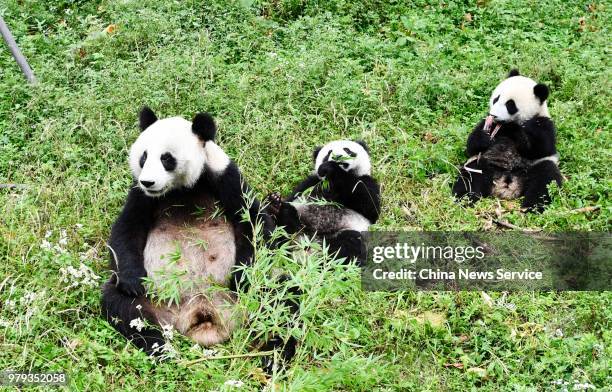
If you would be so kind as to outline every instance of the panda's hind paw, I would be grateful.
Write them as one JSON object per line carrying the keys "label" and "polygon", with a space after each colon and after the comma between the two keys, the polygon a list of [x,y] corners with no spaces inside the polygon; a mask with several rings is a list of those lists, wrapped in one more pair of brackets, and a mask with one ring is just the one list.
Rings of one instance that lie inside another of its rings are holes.
{"label": "panda's hind paw", "polygon": [[282,201],[280,193],[276,192],[273,192],[268,195],[265,200],[267,207],[266,207],[269,214],[275,217],[277,217],[280,211],[282,205]]}

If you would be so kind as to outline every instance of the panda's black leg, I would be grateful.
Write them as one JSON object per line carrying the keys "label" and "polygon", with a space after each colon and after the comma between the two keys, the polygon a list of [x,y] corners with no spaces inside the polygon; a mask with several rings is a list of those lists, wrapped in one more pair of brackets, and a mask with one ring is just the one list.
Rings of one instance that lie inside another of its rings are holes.
{"label": "panda's black leg", "polygon": [[545,205],[549,204],[551,200],[547,187],[550,183],[554,181],[560,186],[562,182],[561,174],[557,166],[552,162],[548,161],[544,161],[528,169],[527,178],[524,186],[522,207],[531,212],[542,212]]}
{"label": "panda's black leg", "polygon": [[483,168],[475,161],[467,166],[473,169],[482,171],[482,173],[469,171],[462,168],[459,176],[452,189],[454,195],[458,200],[466,196],[471,203],[474,203],[483,197],[487,196],[486,188],[487,176],[484,172]]}
{"label": "panda's black leg", "polygon": [[[295,356],[297,345],[297,340],[292,336],[285,342],[280,336],[274,336],[265,343],[262,347],[262,351],[280,351],[279,361],[276,363],[278,368],[282,368]],[[270,355],[262,357],[262,368],[266,374],[270,375],[274,373],[275,358],[274,355]]]}
{"label": "panda's black leg", "polygon": [[145,325],[139,332],[136,326],[130,326],[131,321],[138,319],[156,325],[157,323],[155,316],[150,311],[150,302],[144,297],[131,297],[122,293],[111,280],[104,285],[101,306],[103,315],[111,326],[112,326],[137,347],[150,355],[154,355],[160,353],[161,349],[165,342],[160,329]]}
{"label": "panda's black leg", "polygon": [[285,231],[289,234],[293,234],[298,232],[304,228],[300,220],[298,212],[294,206],[287,202],[282,202],[279,212],[277,216],[277,226],[285,226]]}
{"label": "panda's black leg", "polygon": [[[276,362],[277,368],[282,368],[295,356],[297,345],[297,341],[292,335],[286,340],[277,335],[274,335],[262,346],[261,351],[280,351],[279,361]],[[291,298],[285,298],[278,303],[287,307],[292,316],[296,315],[299,311],[299,299],[303,293],[298,287],[293,286],[288,288],[288,292]],[[269,375],[273,374],[275,363],[275,356],[271,355],[262,357],[262,369]],[[281,282],[288,282],[288,277],[284,275],[279,278]]]}
{"label": "panda's black leg", "polygon": [[354,257],[357,261],[359,266],[365,262],[366,254],[365,245],[361,233],[353,230],[345,230],[332,237],[325,237],[325,241],[329,244],[329,252],[336,255],[337,258],[344,258],[346,263],[350,262]]}

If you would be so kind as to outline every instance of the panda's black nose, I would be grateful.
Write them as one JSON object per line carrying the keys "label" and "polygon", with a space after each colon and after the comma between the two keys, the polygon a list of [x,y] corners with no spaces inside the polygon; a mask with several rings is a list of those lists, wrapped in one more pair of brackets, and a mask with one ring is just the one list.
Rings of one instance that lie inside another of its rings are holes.
{"label": "panda's black nose", "polygon": [[148,188],[154,185],[156,183],[153,181],[148,181],[140,180],[140,182],[144,187]]}

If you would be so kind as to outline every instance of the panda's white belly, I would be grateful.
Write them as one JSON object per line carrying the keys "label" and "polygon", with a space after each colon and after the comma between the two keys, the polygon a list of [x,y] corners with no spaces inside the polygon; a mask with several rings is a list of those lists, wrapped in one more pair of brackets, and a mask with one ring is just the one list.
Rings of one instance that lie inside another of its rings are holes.
{"label": "panda's white belly", "polygon": [[199,344],[208,346],[226,341],[241,319],[235,307],[236,295],[225,290],[236,258],[235,238],[233,226],[222,217],[194,217],[179,210],[175,215],[163,215],[149,234],[144,251],[144,264],[148,278],[152,279],[154,291],[164,291],[170,289],[177,289],[181,295],[178,304],[169,305],[152,301],[150,309],[154,312],[160,325],[171,325],[179,332],[194,339]]}
{"label": "panda's white belly", "polygon": [[178,274],[187,285],[193,286],[194,291],[207,288],[211,283],[225,284],[235,262],[235,239],[232,225],[219,218],[215,219],[187,224],[169,219],[162,219],[156,227],[150,231],[144,251],[144,264],[148,277],[152,278],[156,285],[160,284],[161,279]]}

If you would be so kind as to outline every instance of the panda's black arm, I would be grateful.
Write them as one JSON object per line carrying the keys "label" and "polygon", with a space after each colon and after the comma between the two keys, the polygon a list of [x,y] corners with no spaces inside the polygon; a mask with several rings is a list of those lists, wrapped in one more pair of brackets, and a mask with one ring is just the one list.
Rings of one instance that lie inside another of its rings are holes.
{"label": "panda's black arm", "polygon": [[313,187],[322,181],[317,175],[311,174],[304,180],[296,186],[290,196],[286,197],[286,201],[289,202],[295,201],[298,196],[302,194],[308,189]]}
{"label": "panda's black arm", "polygon": [[252,204],[248,206],[248,194],[252,191],[244,180],[236,164],[231,160],[227,167],[220,173],[209,173],[209,184],[224,210],[227,217],[235,223],[241,223],[243,211],[248,210],[251,221],[254,222],[259,218],[260,202],[254,197]]}
{"label": "panda's black arm", "polygon": [[467,144],[466,155],[470,157],[482,152],[486,151],[491,145],[491,139],[489,135],[483,130],[485,122],[483,118],[476,126],[468,137]]}
{"label": "panda's black arm", "polygon": [[[266,241],[273,229],[273,222],[271,218],[266,212],[261,210],[259,200],[253,196],[252,200],[248,195],[253,192],[243,178],[236,164],[232,160],[221,173],[209,173],[208,184],[224,209],[226,216],[235,224],[236,245],[236,266],[248,266],[253,263],[254,249],[253,226],[261,222],[263,226],[263,236]],[[230,290],[235,291],[239,288],[246,290],[246,282],[242,278],[243,269],[236,269],[232,275],[230,283]],[[242,220],[244,210],[248,210],[249,221]]]}
{"label": "panda's black arm", "polygon": [[118,289],[128,295],[137,296],[145,294],[141,279],[147,275],[144,267],[143,254],[148,234],[154,222],[154,209],[156,204],[155,200],[145,195],[140,188],[133,186],[128,195],[122,211],[112,228],[109,243],[111,250],[111,269],[117,273],[116,282]]}
{"label": "panda's black arm", "polygon": [[368,219],[373,224],[378,220],[380,213],[380,205],[381,201],[380,188],[378,182],[370,176],[362,176],[357,178],[357,181],[351,193],[347,195],[348,199],[346,205],[358,212]]}
{"label": "panda's black arm", "polygon": [[534,117],[526,122],[522,127],[524,135],[525,143],[518,143],[518,149],[521,154],[527,158],[532,159],[536,159],[556,154],[556,133],[554,124],[550,118],[544,117]]}
{"label": "panda's black arm", "polygon": [[380,213],[380,188],[376,180],[369,175],[357,176],[352,173],[344,171],[336,162],[328,162],[321,166],[325,172],[325,176],[329,179],[330,193],[339,196],[340,200],[335,200],[346,207],[352,209],[365,217],[372,223],[376,222]]}

